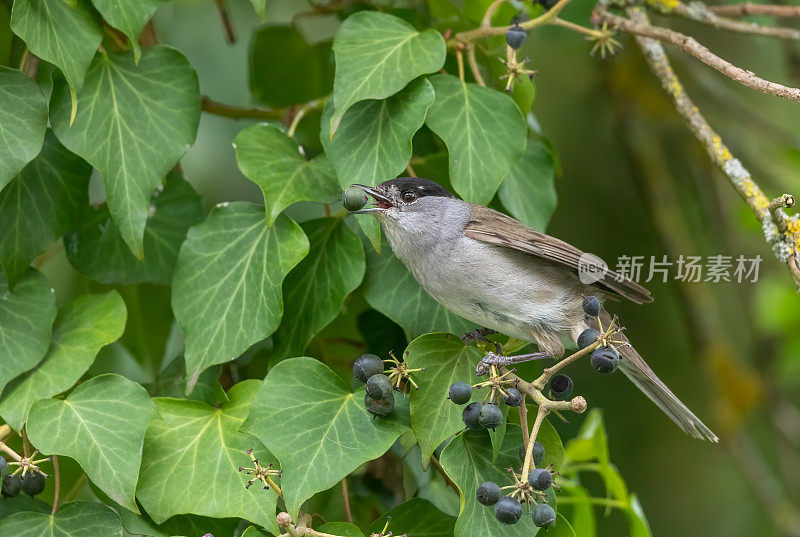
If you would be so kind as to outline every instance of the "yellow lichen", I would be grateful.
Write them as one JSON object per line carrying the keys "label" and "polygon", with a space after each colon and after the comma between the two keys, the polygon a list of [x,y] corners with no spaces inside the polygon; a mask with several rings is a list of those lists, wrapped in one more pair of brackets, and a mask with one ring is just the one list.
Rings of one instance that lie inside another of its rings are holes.
{"label": "yellow lichen", "polygon": [[647,3],[651,6],[663,11],[670,11],[674,9],[679,6],[679,0],[647,0]]}

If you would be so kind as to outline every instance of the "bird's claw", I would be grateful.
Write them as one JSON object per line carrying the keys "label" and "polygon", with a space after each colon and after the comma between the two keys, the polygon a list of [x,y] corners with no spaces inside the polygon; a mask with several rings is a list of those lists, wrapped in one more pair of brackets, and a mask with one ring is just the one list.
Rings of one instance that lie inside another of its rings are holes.
{"label": "bird's claw", "polygon": [[491,366],[505,366],[511,363],[508,358],[490,351],[482,358],[476,367],[476,374],[479,376],[484,376],[489,374],[491,370]]}

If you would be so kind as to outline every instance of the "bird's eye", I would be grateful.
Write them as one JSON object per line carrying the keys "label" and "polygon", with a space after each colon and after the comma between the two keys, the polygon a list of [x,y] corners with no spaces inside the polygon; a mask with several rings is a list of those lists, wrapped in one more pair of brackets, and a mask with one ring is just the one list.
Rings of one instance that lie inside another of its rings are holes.
{"label": "bird's eye", "polygon": [[415,192],[411,191],[406,191],[402,193],[402,200],[407,203],[410,203],[416,200],[418,196]]}

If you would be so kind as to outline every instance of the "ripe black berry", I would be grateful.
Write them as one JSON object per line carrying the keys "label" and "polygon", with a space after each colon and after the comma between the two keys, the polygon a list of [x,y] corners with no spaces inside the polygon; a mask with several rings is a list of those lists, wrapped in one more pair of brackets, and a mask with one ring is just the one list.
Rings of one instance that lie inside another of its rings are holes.
{"label": "ripe black berry", "polygon": [[456,404],[463,404],[468,403],[472,395],[472,389],[469,384],[462,382],[456,382],[450,386],[448,393],[448,398]]}
{"label": "ripe black berry", "polygon": [[504,402],[509,406],[514,407],[519,406],[523,399],[522,394],[515,388],[507,388],[507,394],[504,398]]}
{"label": "ripe black berry", "polygon": [[494,508],[494,513],[497,520],[505,524],[515,524],[521,516],[522,510],[520,503],[516,499],[509,496],[504,496],[499,499]]}
{"label": "ripe black berry", "polygon": [[373,400],[381,400],[386,399],[392,395],[392,387],[391,382],[387,376],[381,373],[370,376],[366,383],[366,392]]}
{"label": "ripe black berry", "polygon": [[557,374],[551,378],[550,383],[551,396],[555,400],[563,400],[568,398],[572,394],[574,385],[570,377],[563,374]]}
{"label": "ripe black berry", "polygon": [[393,413],[395,404],[393,394],[390,393],[389,397],[379,400],[372,399],[368,394],[365,394],[365,406],[367,411],[371,414],[375,416],[383,417],[391,415]]}
{"label": "ripe black berry", "polygon": [[0,478],[4,475],[7,468],[8,464],[5,458],[1,456],[0,457]]}
{"label": "ripe black berry", "polygon": [[577,342],[579,349],[582,349],[596,342],[600,332],[597,330],[590,328],[583,331],[579,336]]}
{"label": "ripe black berry", "polygon": [[462,419],[467,428],[475,430],[481,429],[479,421],[479,417],[483,403],[479,402],[472,402],[466,406],[462,412]]}
{"label": "ripe black berry", "polygon": [[22,485],[21,480],[18,475],[5,475],[2,479],[2,487],[0,490],[0,494],[6,498],[18,496]]}
{"label": "ripe black berry", "polygon": [[599,372],[606,374],[614,372],[617,369],[619,361],[619,354],[613,347],[603,346],[604,347],[599,347],[593,351],[590,360],[592,367]]}
{"label": "ripe black berry", "polygon": [[45,487],[45,477],[37,472],[31,471],[26,473],[22,480],[22,491],[31,496],[35,496],[41,493]]}
{"label": "ripe black berry", "polygon": [[384,369],[383,361],[377,356],[373,354],[364,354],[356,360],[353,366],[353,376],[364,383],[373,375],[383,373]]}
{"label": "ripe black berry", "polygon": [[556,517],[555,511],[553,509],[550,505],[543,503],[539,503],[534,510],[532,517],[534,524],[538,527],[548,528],[554,524]]}
{"label": "ripe black berry", "polygon": [[358,187],[349,187],[343,192],[342,199],[342,206],[349,211],[356,211],[364,207],[368,200],[366,193],[364,190]]}
{"label": "ripe black berry", "polygon": [[[534,465],[538,467],[543,460],[545,455],[545,448],[540,442],[536,441],[533,446],[533,450],[532,457]],[[525,458],[526,454],[525,446],[524,445],[519,448],[519,456],[520,460],[524,463]]]}
{"label": "ripe black berry", "polygon": [[531,487],[539,491],[543,491],[549,488],[552,484],[552,474],[547,469],[539,468],[535,468],[529,473],[528,480]]}
{"label": "ripe black berry", "polygon": [[587,315],[593,316],[597,316],[600,312],[602,308],[600,301],[594,296],[584,296],[582,302],[582,307],[584,311]]}
{"label": "ripe black berry", "polygon": [[525,29],[518,25],[514,25],[506,31],[506,41],[509,46],[513,49],[517,50],[522,46],[526,39],[527,33]]}
{"label": "ripe black berry", "polygon": [[481,428],[485,429],[489,428],[493,429],[501,424],[503,420],[503,416],[502,412],[497,405],[491,404],[484,404],[479,413],[478,422]]}
{"label": "ripe black berry", "polygon": [[495,482],[483,482],[478,488],[476,493],[477,499],[481,504],[488,506],[493,505],[498,502],[501,496],[501,489]]}

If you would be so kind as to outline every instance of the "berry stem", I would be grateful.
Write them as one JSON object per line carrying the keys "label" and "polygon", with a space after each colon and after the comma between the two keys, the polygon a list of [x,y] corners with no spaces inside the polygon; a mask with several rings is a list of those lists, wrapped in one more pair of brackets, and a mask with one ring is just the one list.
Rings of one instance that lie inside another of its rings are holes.
{"label": "berry stem", "polygon": [[60,487],[60,472],[58,456],[53,453],[52,458],[54,481],[54,496],[52,508],[51,512],[51,516],[55,515],[59,505]]}
{"label": "berry stem", "polygon": [[530,433],[529,440],[526,447],[526,454],[522,472],[521,479],[525,479],[533,466],[533,449],[539,430],[544,419],[549,413],[549,409],[544,406],[539,406],[535,420]]}

